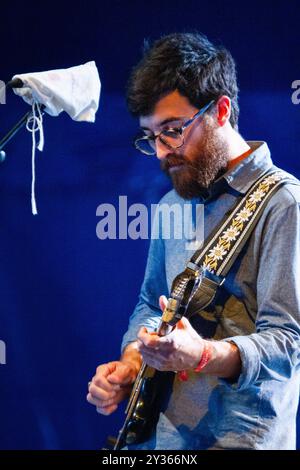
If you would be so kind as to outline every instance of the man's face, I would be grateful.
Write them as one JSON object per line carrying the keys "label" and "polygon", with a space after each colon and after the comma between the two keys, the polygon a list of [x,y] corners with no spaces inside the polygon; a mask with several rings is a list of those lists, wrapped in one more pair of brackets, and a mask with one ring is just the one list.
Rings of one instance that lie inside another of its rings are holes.
{"label": "man's face", "polygon": [[[205,115],[196,119],[184,132],[184,145],[177,149],[170,149],[156,138],[156,150],[157,156],[160,160],[162,170],[170,177],[177,193],[186,200],[198,196],[201,191],[208,188],[211,183],[226,170],[229,155],[228,146],[213,115],[209,116]],[[189,119],[196,114],[199,110],[192,105],[187,98],[175,91],[158,100],[152,115],[140,117],[140,125],[146,135],[159,133],[163,129],[180,127]]]}

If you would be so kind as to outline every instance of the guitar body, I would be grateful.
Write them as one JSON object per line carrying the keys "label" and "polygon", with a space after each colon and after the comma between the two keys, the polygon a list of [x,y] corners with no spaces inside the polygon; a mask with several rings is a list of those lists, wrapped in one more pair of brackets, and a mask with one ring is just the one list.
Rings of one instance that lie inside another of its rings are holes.
{"label": "guitar body", "polygon": [[145,441],[150,438],[155,428],[159,418],[160,413],[165,407],[169,397],[175,375],[175,372],[165,372],[159,371],[147,366],[145,370],[139,393],[133,410],[123,429],[123,445],[137,444]]}

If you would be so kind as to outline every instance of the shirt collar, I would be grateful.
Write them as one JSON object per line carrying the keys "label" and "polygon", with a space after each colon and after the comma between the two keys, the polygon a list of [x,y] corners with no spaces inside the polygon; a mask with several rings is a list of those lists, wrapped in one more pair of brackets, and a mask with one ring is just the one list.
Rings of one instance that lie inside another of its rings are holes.
{"label": "shirt collar", "polygon": [[273,166],[270,154],[270,151],[266,142],[260,141],[247,141],[247,143],[253,151],[244,159],[239,163],[230,169],[216,180],[212,184],[205,194],[202,195],[203,199],[208,199],[224,191],[228,186],[242,194],[245,194],[251,186],[262,174]]}

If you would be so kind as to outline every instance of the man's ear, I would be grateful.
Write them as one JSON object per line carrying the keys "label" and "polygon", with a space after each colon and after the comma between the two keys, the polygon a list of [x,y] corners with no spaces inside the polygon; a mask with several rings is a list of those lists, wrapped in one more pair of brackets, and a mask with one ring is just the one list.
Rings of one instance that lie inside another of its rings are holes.
{"label": "man's ear", "polygon": [[224,126],[228,121],[230,117],[231,113],[231,101],[229,97],[224,95],[218,99],[216,107],[217,111],[217,120],[220,127]]}

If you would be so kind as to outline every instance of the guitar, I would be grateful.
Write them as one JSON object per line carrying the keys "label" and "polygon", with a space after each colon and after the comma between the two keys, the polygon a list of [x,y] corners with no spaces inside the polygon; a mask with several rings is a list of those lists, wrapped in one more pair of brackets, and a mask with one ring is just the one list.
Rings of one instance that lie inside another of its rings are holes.
{"label": "guitar", "polygon": [[[143,442],[149,438],[155,428],[159,417],[162,401],[164,394],[164,389],[172,383],[174,376],[174,372],[164,372],[158,371],[143,362],[134,384],[125,412],[126,416],[124,423],[118,435],[114,448],[114,450],[118,450],[126,445],[135,444]],[[201,284],[203,277],[203,270],[192,263],[188,263],[187,267],[183,272],[176,276],[172,284],[170,296],[168,300],[167,305],[163,312],[161,320],[156,332],[160,336],[164,336],[170,333],[180,319],[186,315],[189,304]]]}

